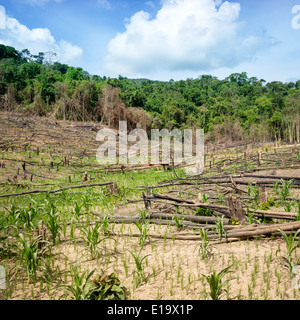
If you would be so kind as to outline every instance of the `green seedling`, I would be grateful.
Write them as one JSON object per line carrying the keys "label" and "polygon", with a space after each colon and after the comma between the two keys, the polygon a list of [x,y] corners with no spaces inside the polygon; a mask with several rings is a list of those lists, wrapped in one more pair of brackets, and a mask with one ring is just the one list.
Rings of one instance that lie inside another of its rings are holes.
{"label": "green seedling", "polygon": [[287,199],[290,194],[290,188],[293,182],[293,180],[286,181],[282,179],[279,182],[275,183],[274,187],[275,191],[279,196],[282,202],[283,202]]}
{"label": "green seedling", "polygon": [[[211,252],[210,251],[208,247],[209,246],[209,242],[207,238],[207,232],[205,229],[201,228],[199,230],[201,239],[201,243],[197,246],[199,247],[198,252],[200,256],[201,259],[204,260],[208,258]],[[195,250],[197,248],[196,246]]]}
{"label": "green seedling", "polygon": [[74,215],[77,220],[82,216],[82,207],[76,200],[75,205],[75,206],[73,210]]}
{"label": "green seedling", "polygon": [[147,279],[144,273],[145,265],[144,267],[144,262],[147,257],[151,255],[150,254],[143,256],[142,257],[142,253],[143,247],[141,247],[138,253],[131,251],[130,252],[133,258],[135,263],[136,269],[134,272],[134,274],[136,277],[136,287],[139,287],[142,283],[146,281]]}
{"label": "green seedling", "polygon": [[293,207],[294,207],[294,202],[290,202],[286,203],[284,210],[285,208],[285,212],[291,212]]}
{"label": "green seedling", "polygon": [[254,199],[254,203],[257,204],[259,199],[259,192],[255,185],[254,185],[251,183],[248,184],[248,189],[247,194],[249,197],[253,197]]}
{"label": "green seedling", "polygon": [[300,245],[300,241],[297,237],[300,233],[300,229],[297,230],[294,235],[291,231],[289,235],[289,237],[280,227],[279,230],[281,233],[285,241],[286,245],[287,252],[286,259],[288,263],[289,271],[291,272],[294,266],[294,262],[292,260],[292,254]]}
{"label": "green seedling", "polygon": [[109,226],[110,226],[109,219],[107,215],[106,215],[102,218],[101,223],[100,230],[105,234],[103,235],[108,235],[106,236],[110,235]]}
{"label": "green seedling", "polygon": [[70,272],[72,280],[72,284],[70,285],[60,285],[53,293],[53,295],[56,291],[64,289],[64,293],[60,296],[60,299],[64,297],[65,298],[72,300],[89,300],[91,295],[90,288],[90,284],[89,282],[91,278],[95,272],[95,269],[90,272],[86,269],[80,274],[78,270],[78,266],[77,262],[75,266],[71,266],[71,268]]}
{"label": "green seedling", "polygon": [[17,222],[18,221],[22,221],[24,224],[24,228],[29,228],[29,229],[33,228],[33,221],[36,216],[37,216],[37,212],[36,208],[30,206],[27,208],[23,208],[19,210],[15,218]]}
{"label": "green seedling", "polygon": [[35,281],[38,268],[40,267],[43,255],[44,254],[46,249],[45,247],[41,249],[39,247],[39,243],[43,242],[46,243],[46,241],[42,241],[39,237],[34,238],[31,242],[27,242],[23,234],[19,234],[19,238],[20,242],[18,248],[19,246],[19,254],[21,263],[25,265],[28,280],[31,281]]}
{"label": "green seedling", "polygon": [[147,239],[151,239],[150,238],[148,234],[149,228],[149,223],[148,221],[144,223],[136,222],[135,224],[138,228],[140,232],[139,241],[139,243],[143,248],[146,243]]}
{"label": "green seedling", "polygon": [[47,212],[46,210],[47,220],[47,225],[48,229],[51,233],[52,237],[52,241],[53,247],[56,243],[58,239],[59,242],[62,228],[60,225],[60,216],[58,212],[57,213],[57,208],[52,201],[49,205]]}
{"label": "green seedling", "polygon": [[97,258],[101,256],[102,251],[98,249],[100,244],[106,242],[104,241],[108,239],[116,241],[115,240],[109,237],[101,237],[101,222],[99,222],[94,225],[94,227],[82,227],[81,232],[83,241],[84,241],[90,253],[92,259],[96,259]]}
{"label": "green seedling", "polygon": [[183,221],[184,219],[180,217],[176,216],[174,216],[173,219],[174,223],[175,221],[176,228],[178,231],[182,230],[183,226]]}
{"label": "green seedling", "polygon": [[227,230],[224,229],[224,216],[222,216],[216,223],[216,232],[218,233],[220,240],[224,234],[225,238],[226,238],[227,234]]}
{"label": "green seedling", "polygon": [[208,275],[203,275],[209,284],[210,290],[209,296],[210,296],[212,300],[220,300],[222,296],[224,293],[228,293],[225,287],[228,283],[230,281],[234,279],[235,278],[231,278],[226,280],[222,282],[223,277],[227,274],[233,271],[229,271],[229,269],[233,266],[228,266],[222,270],[218,273],[214,270],[212,274]]}

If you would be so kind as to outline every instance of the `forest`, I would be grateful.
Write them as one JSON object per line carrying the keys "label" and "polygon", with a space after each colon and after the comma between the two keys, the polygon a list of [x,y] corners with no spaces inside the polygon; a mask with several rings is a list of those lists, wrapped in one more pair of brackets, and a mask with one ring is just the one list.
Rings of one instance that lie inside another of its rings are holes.
{"label": "forest", "polygon": [[160,81],[145,79],[129,79],[120,75],[117,79],[104,76],[92,75],[82,69],[57,62],[56,54],[50,52],[33,55],[26,49],[19,51],[10,46],[0,45],[0,110],[21,112],[58,119],[78,121],[95,121],[117,129],[119,120],[127,120],[130,128],[141,127],[149,131],[153,128],[181,129],[194,128],[201,128],[205,130],[206,141],[218,143],[230,142],[283,141],[290,143],[300,143],[300,81],[285,83],[274,81],[268,83],[263,79],[253,77],[249,78],[246,72],[232,74],[223,80],[211,75],[202,75],[195,79]]}

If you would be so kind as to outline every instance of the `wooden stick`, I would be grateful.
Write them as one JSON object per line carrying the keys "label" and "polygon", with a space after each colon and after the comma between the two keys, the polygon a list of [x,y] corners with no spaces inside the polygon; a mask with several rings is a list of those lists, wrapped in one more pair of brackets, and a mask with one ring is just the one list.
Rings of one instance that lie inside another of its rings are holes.
{"label": "wooden stick", "polygon": [[92,187],[99,186],[104,186],[113,184],[113,182],[108,182],[106,183],[99,183],[87,184],[83,185],[71,186],[55,190],[35,190],[19,193],[10,194],[6,194],[0,195],[0,197],[7,197],[20,196],[29,194],[44,193],[49,193],[51,194],[66,190],[80,188]]}
{"label": "wooden stick", "polygon": [[241,230],[229,232],[228,231],[227,238],[235,237],[233,238],[246,237],[251,237],[261,235],[267,235],[279,231],[279,227],[280,228],[284,231],[298,230],[300,227],[300,221],[295,221],[297,222],[293,222],[282,224],[276,224],[272,226],[265,226],[259,227],[255,230],[247,230],[245,231]]}

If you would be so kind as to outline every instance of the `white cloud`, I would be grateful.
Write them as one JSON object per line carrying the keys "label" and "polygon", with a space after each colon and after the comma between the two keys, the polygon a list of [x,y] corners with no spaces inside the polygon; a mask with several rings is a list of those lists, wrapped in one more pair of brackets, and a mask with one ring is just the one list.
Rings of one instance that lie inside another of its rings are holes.
{"label": "white cloud", "polygon": [[261,50],[273,45],[272,41],[266,34],[243,36],[243,25],[239,20],[241,8],[240,4],[226,1],[215,0],[162,0],[162,7],[153,19],[146,11],[140,11],[133,15],[128,21],[125,32],[117,34],[109,43],[105,66],[107,71],[115,74],[130,75],[168,71],[208,71],[223,67],[233,67],[246,60],[253,59]]}
{"label": "white cloud", "polygon": [[6,16],[5,9],[4,7],[0,5],[0,29],[5,29],[6,27]]}
{"label": "white cloud", "polygon": [[97,3],[98,6],[104,9],[108,10],[112,10],[112,8],[111,3],[107,0],[98,0]]}
{"label": "white cloud", "polygon": [[37,54],[40,52],[53,52],[57,53],[58,60],[63,63],[71,64],[77,62],[81,57],[84,51],[79,47],[68,42],[64,40],[57,42],[53,36],[48,28],[38,28],[30,29],[26,26],[22,24],[16,19],[5,16],[5,29],[0,30],[0,43],[6,45],[15,47],[16,49],[20,51],[24,49],[28,49],[32,54]]}

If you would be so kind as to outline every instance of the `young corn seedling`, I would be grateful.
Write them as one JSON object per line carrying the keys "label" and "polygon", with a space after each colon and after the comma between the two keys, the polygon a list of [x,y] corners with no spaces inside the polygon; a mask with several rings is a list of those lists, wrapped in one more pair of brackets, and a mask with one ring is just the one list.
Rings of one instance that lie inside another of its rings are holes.
{"label": "young corn seedling", "polygon": [[294,202],[290,202],[286,203],[284,210],[285,208],[285,212],[291,212],[293,207],[294,207]]}
{"label": "young corn seedling", "polygon": [[56,207],[53,203],[50,203],[50,208],[46,211],[47,217],[47,227],[50,232],[51,232],[52,237],[52,241],[53,247],[56,243],[58,239],[58,243],[59,241],[62,228],[60,225],[59,216],[59,214]]}
{"label": "young corn seedling", "polygon": [[82,204],[85,209],[85,212],[88,213],[89,211],[90,206],[91,202],[92,190],[91,188],[88,188],[85,192],[83,196],[82,197]]}
{"label": "young corn seedling", "polygon": [[204,193],[202,195],[202,199],[203,203],[206,203],[209,198],[209,196]]}
{"label": "young corn seedling", "polygon": [[19,210],[16,216],[16,221],[22,221],[24,224],[24,228],[26,228],[31,229],[33,226],[33,221],[34,219],[37,215],[37,210],[33,207],[28,206],[30,207],[26,208],[23,208]]}
{"label": "young corn seedling", "polygon": [[286,259],[288,263],[289,270],[291,273],[294,266],[294,262],[292,260],[292,254],[300,245],[300,240],[296,238],[300,233],[300,229],[297,230],[293,236],[293,233],[291,231],[289,237],[280,227],[279,230],[281,233],[284,239],[286,244],[287,254]]}
{"label": "young corn seedling", "polygon": [[64,290],[64,292],[60,297],[59,299],[62,299],[63,297],[67,299],[76,300],[89,300],[89,299],[91,295],[89,286],[89,282],[95,271],[96,270],[92,270],[90,273],[86,268],[80,275],[78,268],[78,263],[75,264],[77,265],[71,267],[70,274],[71,272],[72,284],[70,285],[62,285],[58,286],[58,288],[54,290],[53,295],[59,290]]}
{"label": "young corn seedling", "polygon": [[216,232],[218,233],[220,240],[224,234],[225,238],[226,238],[227,234],[227,232],[224,228],[224,216],[222,216],[221,219],[216,222]]}
{"label": "young corn seedling", "polygon": [[173,219],[174,223],[175,221],[176,228],[178,231],[182,230],[183,226],[183,221],[184,219],[177,216],[174,216]]}
{"label": "young corn seedling", "polygon": [[109,237],[101,237],[101,222],[99,222],[94,225],[94,227],[85,227],[81,228],[82,238],[89,250],[92,259],[96,259],[97,258],[101,255],[101,251],[99,249],[99,245],[108,239],[112,240],[116,241],[115,240]]}
{"label": "young corn seedling", "polygon": [[149,227],[149,223],[148,221],[144,223],[136,222],[135,224],[138,228],[140,232],[139,241],[139,243],[143,248],[146,243],[147,239],[151,239],[150,238],[148,234]]}
{"label": "young corn seedling", "polygon": [[25,266],[28,280],[31,281],[35,281],[36,279],[36,275],[37,271],[40,266],[42,259],[42,257],[46,249],[45,247],[41,249],[39,249],[39,243],[41,242],[45,242],[47,241],[43,241],[38,237],[34,238],[31,242],[27,242],[23,234],[19,234],[20,243],[19,246],[19,252],[20,260]]}
{"label": "young corn seedling", "polygon": [[233,280],[233,278],[228,279],[224,281],[222,281],[223,277],[230,272],[233,272],[228,270],[232,267],[230,265],[222,270],[218,273],[214,270],[212,274],[208,275],[203,275],[209,284],[210,290],[209,296],[210,296],[212,300],[220,300],[223,294],[228,292],[225,288],[229,281]]}
{"label": "young corn seedling", "polygon": [[109,224],[109,219],[107,215],[106,215],[102,218],[101,222],[101,226],[100,229],[104,234],[105,235],[107,236],[111,234],[110,229],[109,231],[110,222]]}
{"label": "young corn seedling", "polygon": [[146,220],[147,216],[147,212],[148,211],[139,209],[140,217],[142,220]]}
{"label": "young corn seedling", "polygon": [[142,257],[142,253],[143,247],[141,247],[139,252],[138,253],[131,251],[130,252],[133,258],[135,263],[136,269],[134,272],[136,283],[136,287],[138,288],[144,281],[145,283],[147,279],[144,272],[144,267],[145,269],[144,262],[145,260],[150,254],[143,256]]}
{"label": "young corn seedling", "polygon": [[75,206],[73,210],[74,215],[77,221],[78,220],[79,220],[82,215],[82,207],[76,200],[75,205]]}
{"label": "young corn seedling", "polygon": [[[288,197],[290,194],[290,188],[293,182],[293,180],[286,181],[282,179],[279,182],[275,183],[274,188],[276,192],[279,196],[282,202],[286,202],[285,201]],[[281,184],[281,187],[278,185]]]}
{"label": "young corn seedling", "polygon": [[[210,254],[210,251],[208,247],[209,243],[209,242],[207,239],[207,232],[205,229],[201,228],[199,230],[201,239],[201,243],[197,246],[199,247],[198,252],[202,260],[206,260]],[[195,250],[197,247],[196,245],[196,247]]]}
{"label": "young corn seedling", "polygon": [[252,183],[249,183],[248,185],[248,189],[247,194],[249,197],[253,197],[254,199],[254,203],[256,204],[258,203],[259,193],[259,192],[255,186],[256,185],[252,185]]}

